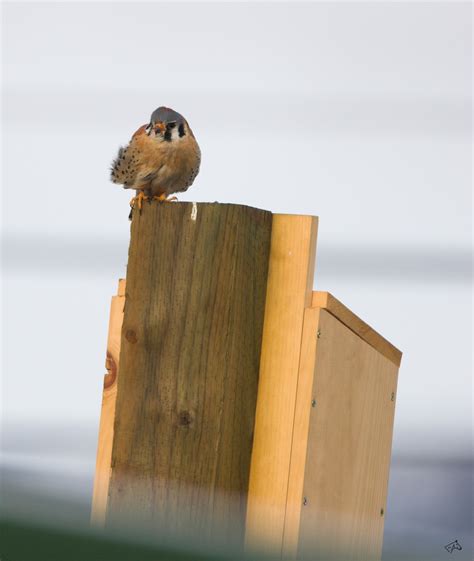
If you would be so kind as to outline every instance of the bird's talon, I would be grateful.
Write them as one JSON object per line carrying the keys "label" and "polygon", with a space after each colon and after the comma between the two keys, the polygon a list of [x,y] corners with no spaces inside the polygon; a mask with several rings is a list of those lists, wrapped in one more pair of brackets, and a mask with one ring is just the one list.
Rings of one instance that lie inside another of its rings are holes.
{"label": "bird's talon", "polygon": [[140,191],[137,196],[133,197],[130,202],[130,207],[131,205],[132,210],[135,209],[135,205],[137,207],[140,213],[141,213],[143,202],[145,200],[150,200],[151,203],[151,199],[142,192],[144,191]]}
{"label": "bird's talon", "polygon": [[160,194],[162,195],[155,195],[153,198],[153,200],[157,200],[159,202],[169,202],[178,201],[178,198],[175,196],[167,198],[169,197],[165,194]]}

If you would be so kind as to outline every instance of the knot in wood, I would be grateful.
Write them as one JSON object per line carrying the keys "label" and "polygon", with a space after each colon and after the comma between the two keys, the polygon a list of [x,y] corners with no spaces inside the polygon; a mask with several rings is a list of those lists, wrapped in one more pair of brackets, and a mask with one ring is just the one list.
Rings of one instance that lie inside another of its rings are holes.
{"label": "knot in wood", "polygon": [[106,361],[106,368],[108,372],[104,377],[104,383],[103,387],[106,389],[112,386],[115,382],[117,375],[117,366],[115,361],[111,353],[107,350]]}
{"label": "knot in wood", "polygon": [[179,412],[178,417],[178,421],[179,425],[184,426],[188,426],[191,424],[192,420],[192,416],[190,412],[184,410]]}
{"label": "knot in wood", "polygon": [[125,334],[125,337],[128,342],[132,344],[138,343],[137,342],[138,340],[136,334],[134,330],[127,330]]}

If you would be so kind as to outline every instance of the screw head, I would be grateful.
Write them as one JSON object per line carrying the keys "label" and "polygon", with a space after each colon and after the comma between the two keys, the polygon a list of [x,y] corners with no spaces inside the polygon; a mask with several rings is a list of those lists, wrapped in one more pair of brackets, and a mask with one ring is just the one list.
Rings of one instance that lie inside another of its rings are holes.
{"label": "screw head", "polygon": [[303,500],[303,506],[307,506],[308,502],[308,501],[307,497],[304,497]]}
{"label": "screw head", "polygon": [[393,391],[391,394],[391,401],[394,401],[395,397],[395,393]]}
{"label": "screw head", "polygon": [[318,339],[321,337],[321,331],[318,329],[316,334]]}
{"label": "screw head", "polygon": [[312,399],[311,404],[312,407],[314,408],[316,405],[316,400],[314,399]]}
{"label": "screw head", "polygon": [[384,516],[384,510],[385,509],[381,508],[380,513],[381,516]]}

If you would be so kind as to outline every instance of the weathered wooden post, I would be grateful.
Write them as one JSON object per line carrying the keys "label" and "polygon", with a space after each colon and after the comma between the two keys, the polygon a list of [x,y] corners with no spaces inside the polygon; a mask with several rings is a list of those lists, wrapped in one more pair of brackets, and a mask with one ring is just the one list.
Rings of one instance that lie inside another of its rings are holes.
{"label": "weathered wooden post", "polygon": [[312,292],[318,219],[309,216],[279,215],[238,205],[176,203],[144,205],[141,215],[136,212],[132,222],[127,281],[121,281],[110,314],[108,361],[101,420],[92,516],[94,523],[106,523],[131,512],[162,530],[222,539],[279,557],[291,558],[334,554],[360,561],[380,558],[400,352],[327,292]]}
{"label": "weathered wooden post", "polygon": [[272,213],[238,205],[180,203],[176,204],[145,204],[141,213],[135,212],[132,220],[123,323],[121,333],[120,372],[118,380],[107,504],[107,519],[134,513],[164,529],[207,536],[218,528],[221,535],[227,533],[236,539],[243,536],[254,424],[272,222]]}

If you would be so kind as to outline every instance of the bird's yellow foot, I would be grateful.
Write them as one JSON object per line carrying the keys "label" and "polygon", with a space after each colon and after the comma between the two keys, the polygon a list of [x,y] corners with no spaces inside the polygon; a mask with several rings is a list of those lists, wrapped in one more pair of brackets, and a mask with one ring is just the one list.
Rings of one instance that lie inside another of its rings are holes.
{"label": "bird's yellow foot", "polygon": [[163,193],[164,194],[159,195],[155,195],[152,200],[156,200],[160,202],[171,202],[176,201],[178,200],[176,196],[170,197]]}
{"label": "bird's yellow foot", "polygon": [[141,211],[143,203],[144,202],[142,201],[149,200],[149,197],[145,195],[143,191],[140,191],[136,196],[131,199],[130,204],[130,205],[133,210],[136,206],[140,212]]}

